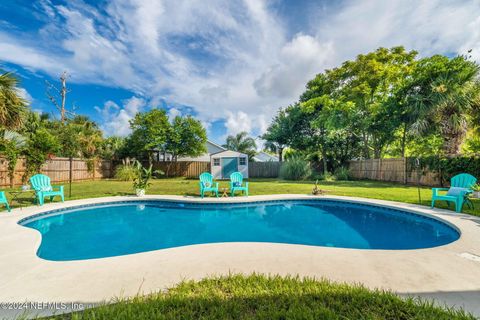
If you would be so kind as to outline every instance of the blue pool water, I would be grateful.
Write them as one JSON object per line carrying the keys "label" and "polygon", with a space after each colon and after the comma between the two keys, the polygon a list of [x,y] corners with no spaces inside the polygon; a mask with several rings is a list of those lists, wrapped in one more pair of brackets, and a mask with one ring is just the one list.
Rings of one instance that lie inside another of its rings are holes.
{"label": "blue pool water", "polygon": [[361,249],[413,249],[433,247],[447,244],[459,238],[459,233],[451,227],[441,221],[402,211],[368,205],[326,200],[322,201],[302,200],[304,201],[281,201],[243,204],[193,204],[153,201],[113,203],[105,205],[95,205],[60,211],[51,214],[28,218],[20,222],[24,226],[38,230],[42,235],[42,241],[37,253],[40,258],[61,261],[108,257],[195,244],[226,242],[270,242]]}

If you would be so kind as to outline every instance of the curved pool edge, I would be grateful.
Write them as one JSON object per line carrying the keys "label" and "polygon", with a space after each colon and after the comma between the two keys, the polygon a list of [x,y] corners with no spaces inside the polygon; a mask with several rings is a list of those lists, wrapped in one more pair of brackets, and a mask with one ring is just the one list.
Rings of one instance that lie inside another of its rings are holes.
{"label": "curved pool edge", "polygon": [[[319,201],[326,200],[347,202],[357,204],[363,204],[378,207],[383,207],[407,212],[434,219],[449,226],[459,233],[460,237],[457,240],[442,246],[448,246],[461,240],[464,236],[464,229],[457,224],[463,219],[480,222],[480,217],[477,217],[448,210],[428,207],[420,205],[391,201],[367,198],[327,195],[319,196],[296,194],[279,194],[275,195],[266,195],[242,197],[224,198],[202,198],[187,196],[165,195],[147,195],[143,197],[129,196],[119,196],[90,198],[67,201],[63,203],[56,202],[52,203],[48,203],[43,206],[35,206],[23,208],[14,208],[10,213],[0,214],[0,222],[4,219],[9,220],[13,219],[18,226],[22,226],[28,221],[35,219],[37,215],[39,219],[47,216],[59,214],[66,210],[87,207],[104,204],[117,203],[125,203],[143,201],[162,201],[169,202],[214,204],[223,203],[239,203],[243,204],[252,203],[265,203],[286,200],[312,200]],[[414,249],[419,250],[433,249],[434,248]],[[34,231],[36,231],[30,228],[25,228]]]}
{"label": "curved pool edge", "polygon": [[[355,202],[391,207],[439,219],[457,229],[461,233],[458,240],[446,245],[432,248],[409,250],[365,250],[268,243],[220,243],[195,245],[99,259],[70,261],[50,261],[39,258],[35,252],[42,239],[38,231],[18,225],[19,221],[34,214],[81,205],[123,201],[138,201],[138,197],[110,197],[76,200],[14,210],[10,213],[0,214],[0,248],[9,248],[0,252],[0,301],[103,301],[114,297],[135,295],[140,291],[146,293],[170,286],[184,279],[199,279],[206,276],[238,272],[245,273],[256,272],[276,274],[297,274],[302,276],[325,277],[336,281],[352,283],[362,283],[368,287],[389,289],[402,294],[419,294],[429,297],[436,297],[438,293],[446,294],[442,301],[450,305],[459,304],[456,294],[468,294],[476,301],[480,301],[480,263],[461,257],[465,253],[480,256],[480,218],[440,209],[433,209],[423,206],[381,200],[338,196],[280,195],[201,199],[192,197],[155,195],[142,198],[168,201],[217,203],[222,202],[253,202],[271,200],[298,200],[314,198]],[[467,309],[480,315],[480,307],[467,301],[463,302]],[[56,279],[55,285],[51,284],[52,277]],[[79,283],[72,287],[71,283]]]}
{"label": "curved pool edge", "polygon": [[[104,204],[117,204],[146,201],[159,201],[179,203],[198,203],[202,204],[235,203],[241,204],[268,203],[277,201],[300,200],[310,200],[317,201],[328,200],[370,205],[376,207],[382,207],[404,211],[432,218],[441,221],[461,233],[461,230],[452,222],[444,219],[445,215],[457,217],[462,216],[473,217],[465,214],[459,214],[452,211],[441,209],[431,209],[425,206],[405,203],[367,198],[340,196],[318,196],[294,194],[279,194],[277,195],[240,197],[226,198],[202,198],[185,196],[165,195],[147,195],[143,197],[129,196],[122,196],[91,198],[68,201],[64,203],[49,203],[41,207],[31,207],[16,209],[25,212],[17,222],[20,225],[25,224],[28,220],[43,216],[60,214],[62,211]],[[27,210],[33,208],[35,210]]]}
{"label": "curved pool edge", "polygon": [[[397,206],[383,205],[340,199],[330,199],[322,197],[297,197],[293,199],[273,199],[252,201],[247,198],[243,198],[238,201],[204,201],[166,200],[155,198],[136,198],[121,201],[121,200],[70,206],[66,208],[50,210],[28,216],[19,220],[18,224],[34,230],[41,231],[34,225],[30,225],[36,221],[62,215],[67,215],[88,210],[134,205],[159,206],[163,208],[185,208],[191,210],[216,209],[227,210],[242,207],[251,207],[267,205],[308,205],[324,207],[337,206],[354,209],[383,210],[380,212],[390,212],[394,215],[403,216],[407,219],[413,219],[419,223],[431,225],[444,231],[448,240],[434,240],[430,243],[419,244],[409,243],[410,244],[373,245],[367,248],[346,243],[340,243],[334,246],[314,243],[301,243],[305,240],[287,241],[283,239],[277,242],[273,239],[267,240],[261,240],[261,236],[256,240],[245,240],[237,239],[233,240],[223,239],[185,243],[163,247],[155,245],[149,249],[143,250],[127,250],[121,253],[111,254],[105,252],[103,256],[98,256],[92,252],[91,256],[79,257],[70,253],[52,255],[47,252],[38,253],[43,243],[43,238],[37,254],[40,258],[51,261],[72,261],[76,260],[109,258],[117,256],[135,254],[184,246],[199,245],[210,243],[253,242],[263,242],[281,244],[320,246],[360,250],[414,250],[427,249],[447,245],[458,240],[461,236],[461,230],[451,223],[442,219],[413,210],[402,209]],[[53,244],[54,249],[59,246]],[[407,233],[405,236],[410,239]]]}

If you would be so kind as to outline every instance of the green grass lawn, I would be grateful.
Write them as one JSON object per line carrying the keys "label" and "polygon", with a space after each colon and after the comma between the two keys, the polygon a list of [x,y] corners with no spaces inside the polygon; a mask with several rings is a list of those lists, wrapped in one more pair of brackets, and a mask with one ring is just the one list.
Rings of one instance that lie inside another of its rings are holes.
{"label": "green grass lawn", "polygon": [[463,312],[434,307],[431,303],[414,299],[402,299],[390,292],[368,290],[363,287],[332,283],[325,280],[302,279],[289,277],[283,278],[278,276],[270,277],[259,275],[244,276],[232,275],[227,277],[207,279],[198,282],[188,281],[182,283],[166,292],[121,301],[80,312],[54,317],[56,319],[220,319],[348,319],[356,320],[363,319],[389,319],[393,320],[412,319],[430,319],[440,320],[475,319],[474,317]]}
{"label": "green grass lawn", "polygon": [[[419,204],[417,187],[374,181],[320,181],[318,186],[328,194],[379,199]],[[134,194],[131,182],[125,182],[113,180],[91,181],[79,182],[72,184],[72,197],[68,198],[69,192],[68,184],[64,184],[66,199],[79,199],[84,198]],[[310,194],[313,187],[313,181],[292,182],[275,179],[250,179],[250,195],[279,194]],[[179,178],[174,179],[154,179],[147,193],[155,194],[190,195],[199,196],[198,181]],[[421,205],[430,206],[431,188],[420,188]],[[475,210],[464,207],[464,212],[475,215],[480,216],[480,203],[479,199],[474,199]],[[23,197],[19,205],[32,205],[31,199]],[[228,187],[228,182],[220,180],[220,187]],[[441,208],[448,207],[440,201],[437,206]],[[19,206],[15,202],[13,206]]]}

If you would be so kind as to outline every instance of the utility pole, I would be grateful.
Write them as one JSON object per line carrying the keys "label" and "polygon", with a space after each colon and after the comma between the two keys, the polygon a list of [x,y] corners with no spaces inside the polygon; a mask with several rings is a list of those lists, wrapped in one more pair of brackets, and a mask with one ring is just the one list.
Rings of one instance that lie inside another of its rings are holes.
{"label": "utility pole", "polygon": [[60,109],[61,115],[61,123],[63,124],[66,119],[65,118],[65,106],[67,90],[66,85],[66,81],[67,75],[66,71],[64,71],[61,76],[60,78],[62,86],[60,94],[61,94],[62,101],[61,104],[61,111]]}
{"label": "utility pole", "polygon": [[[61,89],[59,89],[52,84],[46,81],[47,88],[46,92],[47,96],[50,100],[60,112],[60,120],[63,125],[66,120],[67,114],[69,113],[73,114],[73,112],[68,111],[66,108],[66,97],[68,92],[71,92],[67,88],[67,82],[68,74],[65,70],[60,77],[61,85]],[[52,94],[52,90],[56,91],[59,96],[60,94],[61,101],[59,104],[54,94]]]}

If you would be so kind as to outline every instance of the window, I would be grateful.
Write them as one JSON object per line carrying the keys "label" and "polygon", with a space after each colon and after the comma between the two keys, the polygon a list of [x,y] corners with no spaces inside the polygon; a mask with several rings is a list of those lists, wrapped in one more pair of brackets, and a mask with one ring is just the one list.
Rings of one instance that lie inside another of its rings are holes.
{"label": "window", "polygon": [[239,160],[239,165],[244,166],[246,165],[246,159],[245,157],[241,157]]}
{"label": "window", "polygon": [[213,165],[216,166],[220,166],[220,159],[218,158],[214,158],[213,161]]}

